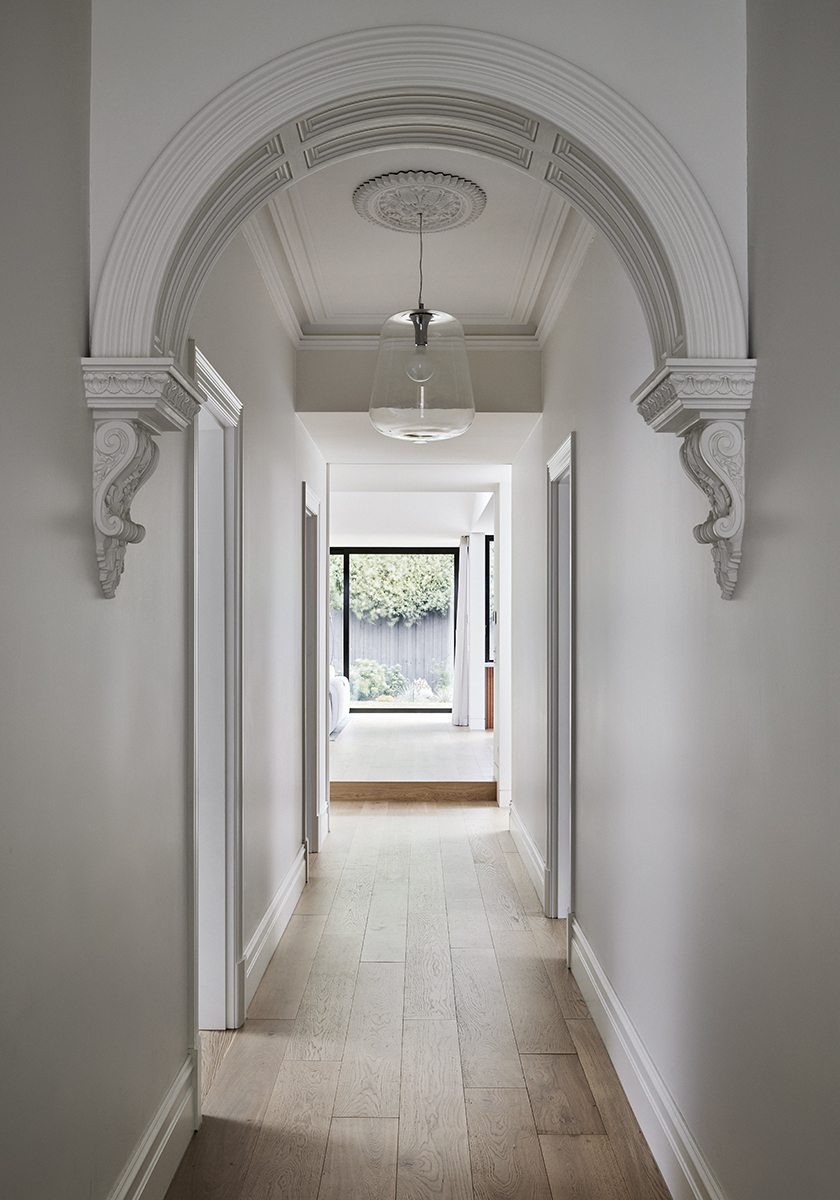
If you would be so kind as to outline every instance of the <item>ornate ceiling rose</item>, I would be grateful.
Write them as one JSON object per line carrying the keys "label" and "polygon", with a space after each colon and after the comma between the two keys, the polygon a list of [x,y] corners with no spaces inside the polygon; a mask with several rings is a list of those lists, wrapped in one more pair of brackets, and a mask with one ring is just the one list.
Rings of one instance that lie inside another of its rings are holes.
{"label": "ornate ceiling rose", "polygon": [[353,194],[353,204],[360,216],[380,226],[402,232],[418,233],[422,212],[424,233],[444,231],[468,224],[480,215],[486,205],[486,195],[482,188],[468,180],[447,174],[419,171],[406,171],[377,177],[359,185]]}

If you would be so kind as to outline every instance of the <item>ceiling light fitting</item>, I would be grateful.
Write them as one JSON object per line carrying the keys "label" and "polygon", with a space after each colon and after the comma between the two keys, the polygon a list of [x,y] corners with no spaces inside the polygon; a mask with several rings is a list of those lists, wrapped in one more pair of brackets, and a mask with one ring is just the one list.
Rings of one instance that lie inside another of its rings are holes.
{"label": "ceiling light fitting", "polygon": [[387,436],[413,441],[443,440],[461,435],[471,426],[475,412],[463,327],[451,314],[426,309],[423,303],[423,234],[455,228],[475,219],[483,209],[487,198],[481,188],[469,181],[432,172],[403,172],[374,179],[362,184],[354,193],[354,206],[364,218],[396,231],[419,233],[419,291],[417,308],[390,316],[381,330],[369,415],[375,428]]}

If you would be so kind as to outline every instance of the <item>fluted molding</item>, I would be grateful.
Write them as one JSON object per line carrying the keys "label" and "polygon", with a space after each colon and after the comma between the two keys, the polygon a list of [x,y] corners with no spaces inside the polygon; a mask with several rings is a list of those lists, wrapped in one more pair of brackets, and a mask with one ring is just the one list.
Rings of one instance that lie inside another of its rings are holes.
{"label": "fluted molding", "polygon": [[83,359],[83,369],[87,403],[94,416],[93,463],[93,523],[100,582],[105,598],[114,599],[123,570],[127,546],[143,540],[146,528],[131,519],[131,505],[136,494],[153,473],[158,462],[158,448],[153,435],[186,430],[199,410],[201,400],[193,384],[178,370],[172,359]]}
{"label": "fluted molding", "polygon": [[711,508],[708,519],[694,528],[695,540],[710,546],[716,577],[723,599],[733,598],[741,559],[745,516],[745,447],[744,418],[751,404],[756,360],[703,360],[671,359],[635,393],[634,400],[643,419],[658,432],[671,432],[682,438],[680,461],[694,484],[704,492]]}

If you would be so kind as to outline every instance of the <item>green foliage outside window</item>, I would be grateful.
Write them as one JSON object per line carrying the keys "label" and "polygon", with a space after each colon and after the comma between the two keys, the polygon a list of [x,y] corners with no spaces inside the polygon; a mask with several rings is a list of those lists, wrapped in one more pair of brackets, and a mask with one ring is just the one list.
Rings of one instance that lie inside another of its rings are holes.
{"label": "green foliage outside window", "polygon": [[351,698],[360,701],[374,700],[384,697],[391,699],[403,693],[410,683],[403,675],[399,664],[391,667],[379,663],[374,660],[357,659],[350,669]]}
{"label": "green foliage outside window", "polygon": [[[372,623],[385,619],[392,626],[401,620],[408,626],[415,624],[432,612],[446,613],[451,606],[453,590],[453,556],[449,554],[350,554],[350,610],[356,617]],[[341,610],[343,606],[343,556],[335,554],[330,557],[330,609]]]}

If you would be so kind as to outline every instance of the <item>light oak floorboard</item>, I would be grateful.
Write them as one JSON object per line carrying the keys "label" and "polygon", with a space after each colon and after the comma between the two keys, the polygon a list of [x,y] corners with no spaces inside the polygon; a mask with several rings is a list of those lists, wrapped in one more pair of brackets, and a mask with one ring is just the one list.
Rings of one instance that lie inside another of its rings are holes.
{"label": "light oak floorboard", "polygon": [[449,842],[441,842],[441,858],[444,881],[444,886],[447,904],[452,900],[466,899],[483,901],[473,858],[468,847],[464,842],[453,844]]}
{"label": "light oak floorboard", "polygon": [[521,1061],[538,1133],[558,1133],[570,1135],[602,1134],[606,1132],[597,1106],[578,1057],[573,1054],[542,1054],[538,1055],[521,1055]]}
{"label": "light oak floorboard", "polygon": [[328,1138],[339,1067],[334,1062],[303,1062],[286,1060],[279,1071],[242,1191],[234,1196],[239,1200],[317,1200]]}
{"label": "light oak floorboard", "polygon": [[404,1022],[402,1078],[396,1200],[473,1200],[467,1129],[456,1025],[454,1021],[414,1020]]}
{"label": "light oak floorboard", "polygon": [[515,885],[508,871],[503,854],[500,860],[476,861],[476,871],[489,922],[491,929],[529,929],[529,922]]}
{"label": "light oak floorboard", "polygon": [[399,1121],[395,1119],[343,1117],[332,1120],[318,1200],[371,1200],[393,1200],[395,1193]]}
{"label": "light oak floorboard", "polygon": [[525,867],[518,853],[514,850],[513,852],[505,852],[505,862],[519,894],[523,907],[529,918],[529,926],[531,915],[543,916],[543,904]]}
{"label": "light oak floorboard", "polygon": [[565,949],[565,921],[551,921],[544,917],[537,918],[531,914],[529,923],[565,1020],[590,1017],[588,1008],[574,977],[567,967]]}
{"label": "light oak floorboard", "polygon": [[519,1088],[485,1089],[466,1089],[466,1110],[475,1200],[551,1200],[549,1185],[527,1092]]}
{"label": "light oak floorboard", "polygon": [[631,1200],[670,1200],[670,1194],[631,1109],[615,1070],[592,1019],[570,1021],[569,1026],[581,1063],[599,1110],[622,1174],[626,1182]]}
{"label": "light oak floorboard", "polygon": [[396,963],[361,963],[359,968],[335,1104],[335,1115],[341,1117],[399,1117],[404,981],[404,966]]}
{"label": "light oak floorboard", "polygon": [[498,964],[520,1054],[553,1054],[574,1053],[574,1046],[560,1008],[559,1002],[531,931],[509,931],[495,930],[493,936]]}
{"label": "light oak floorboard", "polygon": [[391,879],[387,874],[383,875],[377,870],[368,917],[362,954],[362,961],[405,962],[408,894],[407,869],[404,878]]}
{"label": "light oak floorboard", "polygon": [[311,876],[303,891],[294,910],[294,915],[319,915],[325,917],[329,915],[341,877],[341,872],[323,870],[315,877]]}
{"label": "light oak floorboard", "polygon": [[409,871],[409,890],[408,897],[409,907],[412,912],[445,913],[446,908],[443,873],[441,859],[439,835],[436,816],[432,815],[428,820],[418,819],[413,830]]}
{"label": "light oak floorboard", "polygon": [[239,1196],[242,1183],[254,1152],[260,1127],[286,1048],[290,1027],[288,1022],[249,1021],[236,1034],[206,1098],[202,1125],[192,1139],[166,1195],[166,1200],[231,1200]]}
{"label": "light oak floorboard", "polygon": [[201,1101],[203,1107],[206,1096],[214,1080],[219,1067],[230,1046],[236,1031],[226,1029],[200,1031],[201,1045]]}
{"label": "light oak floorboard", "polygon": [[293,1028],[287,1051],[287,1058],[338,1061],[342,1058],[360,957],[362,940],[361,934],[350,936],[324,933],[321,939]]}
{"label": "light oak floorboard", "polygon": [[341,876],[324,929],[324,934],[363,934],[366,926],[373,888],[375,873],[375,864],[368,863],[361,866],[346,866]]}
{"label": "light oak floorboard", "polygon": [[[394,800],[335,805],[326,848],[310,860],[311,878],[258,991],[245,1027],[234,1034],[212,1034],[204,1056],[217,1068],[204,1102],[204,1120],[174,1179],[167,1200],[419,1200],[549,1200],[593,1200],[670,1200],[565,960],[565,923],[543,917],[507,835],[508,812],[489,805],[447,805],[438,799],[417,804]],[[563,1041],[562,1013],[572,1039]]]}
{"label": "light oak floorboard", "polygon": [[404,1017],[409,1018],[455,1018],[455,1008],[446,914],[410,913],[407,927]]}
{"label": "light oak floorboard", "polygon": [[450,946],[454,948],[472,948],[493,949],[493,943],[489,926],[483,904],[480,898],[460,899],[451,899],[447,898],[447,916]]}
{"label": "light oak floorboard", "polygon": [[604,1136],[571,1136],[544,1134],[539,1137],[551,1188],[552,1200],[631,1200],[608,1138]]}
{"label": "light oak floorboard", "polygon": [[326,915],[299,914],[295,912],[292,916],[254,996],[247,1014],[251,1019],[294,1019],[297,1014],[327,918]]}
{"label": "light oak floorboard", "polygon": [[452,953],[453,977],[455,987],[457,1022],[464,1082],[466,1087],[524,1087],[524,1081],[513,1031],[495,956],[492,950],[468,950],[454,949]]}

